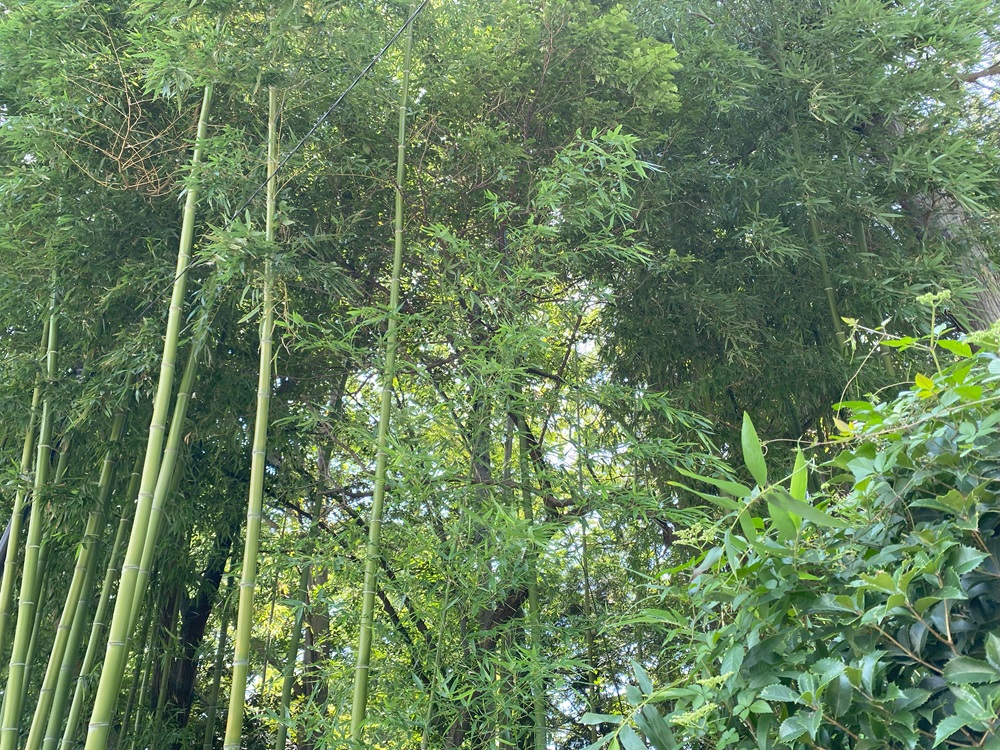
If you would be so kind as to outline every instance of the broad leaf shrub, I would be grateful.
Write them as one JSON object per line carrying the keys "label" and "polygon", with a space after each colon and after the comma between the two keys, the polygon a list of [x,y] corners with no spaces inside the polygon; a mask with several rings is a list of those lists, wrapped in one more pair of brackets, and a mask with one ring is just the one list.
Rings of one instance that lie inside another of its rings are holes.
{"label": "broad leaf shrub", "polygon": [[635,711],[628,716],[587,715],[583,720],[612,729],[593,746],[675,748],[871,748],[1000,747],[1000,364],[995,345],[981,341],[975,354],[965,342],[930,341],[958,356],[955,363],[915,377],[915,385],[890,402],[851,402],[841,406],[851,415],[841,438],[846,446],[825,469],[835,473],[818,494],[806,494],[808,466],[800,454],[793,475],[769,485],[765,458],[748,417],[743,430],[744,462],[757,487],[692,474],[691,491],[728,511],[710,535],[718,545],[704,550],[688,570],[665,581],[663,590],[691,598],[685,623],[678,612],[647,610],[646,621],[659,621],[672,638],[690,638],[692,662],[673,683],[656,688],[639,665],[628,698]]}

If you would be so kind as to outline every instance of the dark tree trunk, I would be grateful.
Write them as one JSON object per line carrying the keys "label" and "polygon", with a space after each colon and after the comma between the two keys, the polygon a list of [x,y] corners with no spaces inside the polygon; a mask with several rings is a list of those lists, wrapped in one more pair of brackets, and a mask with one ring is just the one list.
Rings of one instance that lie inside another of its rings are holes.
{"label": "dark tree trunk", "polygon": [[218,597],[221,580],[237,534],[240,528],[239,520],[235,517],[217,533],[211,553],[201,576],[197,594],[185,603],[182,612],[177,657],[173,660],[168,685],[168,704],[179,727],[187,724],[193,703],[198,664],[197,653],[203,642],[208,622]]}

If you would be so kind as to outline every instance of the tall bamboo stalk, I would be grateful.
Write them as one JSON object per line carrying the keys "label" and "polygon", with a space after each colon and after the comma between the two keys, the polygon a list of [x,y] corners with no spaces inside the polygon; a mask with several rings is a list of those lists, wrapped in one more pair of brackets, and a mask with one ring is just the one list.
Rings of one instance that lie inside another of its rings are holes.
{"label": "tall bamboo stalk", "polygon": [[[74,743],[81,718],[93,667],[95,663],[106,623],[107,612],[114,584],[118,580],[121,548],[128,531],[132,505],[138,493],[142,467],[143,456],[136,459],[122,505],[122,511],[105,574],[99,602],[94,617],[86,650],[74,691],[73,699],[59,746],[64,750],[70,750]],[[54,705],[42,750],[55,750],[59,739],[61,719]],[[76,673],[75,659],[69,660],[64,659],[63,670],[71,680]]]}
{"label": "tall bamboo stalk", "polygon": [[226,647],[232,611],[230,597],[233,587],[233,577],[230,576],[227,588],[227,594],[223,599],[220,626],[220,633],[213,670],[213,677],[206,709],[206,721],[203,745],[203,750],[213,750],[215,729],[217,718],[222,675],[225,661]]}
{"label": "tall bamboo stalk", "polygon": [[[275,574],[272,584],[270,608],[266,626],[267,638],[263,652],[263,662],[261,672],[261,691],[267,691],[268,683],[269,656],[271,651],[273,633],[273,625],[281,579],[280,575]],[[283,515],[278,541],[278,549],[285,549],[285,538],[287,522],[287,516]]]}
{"label": "tall bamboo stalk", "polygon": [[[404,215],[403,188],[406,166],[405,157],[406,115],[412,50],[413,22],[408,27],[404,51],[402,78],[398,114],[394,247],[385,360],[382,376],[382,387],[377,439],[377,454],[374,491],[365,561],[365,572],[359,638],[352,703],[351,736],[355,743],[361,744],[367,707],[372,636],[379,558],[387,463],[388,432],[391,413],[391,400],[395,369],[395,359],[398,342],[397,332],[399,319],[400,285],[404,239]],[[415,6],[411,0],[408,17],[412,19]]]}
{"label": "tall bamboo stalk", "polygon": [[[98,494],[94,507],[89,516],[61,617],[58,624],[46,671],[37,701],[25,750],[37,750],[41,746],[48,715],[51,709],[63,660],[70,642],[70,631],[74,623],[88,577],[92,580],[96,564],[99,535],[104,523],[104,511],[110,494],[118,447],[124,428],[126,413],[121,407],[114,418],[108,449],[103,461],[98,483]],[[67,685],[63,693],[69,693]]]}
{"label": "tall bamboo stalk", "polygon": [[285,750],[287,741],[288,725],[291,721],[290,708],[291,697],[295,679],[295,666],[297,661],[303,621],[311,568],[307,563],[302,569],[296,596],[299,605],[296,612],[287,650],[283,672],[282,690],[278,715],[278,726],[276,732],[274,750]]}
{"label": "tall bamboo stalk", "polygon": [[[49,571],[49,553],[51,549],[51,538],[46,536],[43,540],[39,551],[38,564],[39,575],[31,598],[35,601],[35,617],[28,649],[25,658],[25,669],[22,685],[21,706],[25,705],[32,677],[32,673],[36,666],[35,655],[41,633],[40,624],[45,613],[44,609],[41,605],[42,592],[46,590],[45,585]],[[61,485],[67,469],[72,441],[72,432],[63,436],[60,442],[60,450],[52,482],[53,487]],[[79,419],[80,423],[85,421],[89,410],[84,410]]]}
{"label": "tall bamboo stalk", "polygon": [[32,625],[28,648],[24,658],[25,662],[24,675],[22,681],[21,704],[22,708],[25,706],[35,663],[34,656],[40,637],[40,626],[45,610],[42,600],[42,593],[46,590],[45,585],[50,571],[49,564],[49,554],[51,550],[51,538],[43,532],[43,540],[40,547],[37,566],[38,574],[35,587],[31,595],[34,604],[34,620]]}
{"label": "tall bamboo stalk", "polygon": [[33,499],[26,542],[17,620],[4,699],[3,719],[0,728],[0,750],[17,750],[27,654],[30,648],[35,619],[36,595],[40,583],[39,556],[43,527],[41,492],[47,481],[51,460],[51,447],[53,418],[52,387],[56,378],[58,333],[57,296],[56,292],[57,274],[53,272],[49,311],[49,330],[46,355],[46,379],[48,387],[43,399],[32,495]]}
{"label": "tall bamboo stalk", "polygon": [[[14,579],[25,510],[24,504],[29,494],[19,481],[9,526],[8,542],[6,551],[2,582],[0,586],[0,654],[3,653],[13,606]],[[42,378],[39,373],[34,387],[31,410],[23,444],[20,468],[20,477],[26,477],[29,473],[34,455],[37,424],[42,395]],[[43,327],[41,351],[46,354],[50,326],[47,318]]]}
{"label": "tall bamboo stalk", "polygon": [[[532,654],[536,664],[540,661],[542,642],[539,593],[537,578],[537,551],[534,538],[530,537],[530,545],[527,555],[527,563],[529,571],[528,586],[528,605],[530,636]],[[530,478],[529,452],[526,425],[523,416],[519,420],[519,456],[522,491],[522,510],[524,518],[530,529],[534,522]],[[533,711],[533,742],[535,750],[546,750],[546,709],[543,682],[533,680],[531,684]]]}
{"label": "tall bamboo stalk", "polygon": [[[130,622],[133,602],[138,592],[137,579],[152,508],[153,495],[159,470],[167,415],[170,403],[179,336],[181,330],[188,269],[193,241],[198,189],[196,180],[189,183],[183,214],[176,270],[169,310],[160,370],[154,402],[135,516],[124,563],[109,634],[107,649],[84,750],[105,750],[126,664]],[[205,88],[198,122],[196,140],[192,156],[192,166],[196,169],[201,160],[202,144],[206,136],[213,87],[208,84]]]}
{"label": "tall bamboo stalk", "polygon": [[[41,745],[43,749],[54,750],[58,742],[61,729],[66,713],[70,692],[77,677],[80,660],[80,648],[91,608],[91,597],[89,592],[93,592],[101,553],[100,539],[104,531],[105,521],[110,505],[111,485],[110,478],[105,492],[100,484],[98,498],[101,516],[97,533],[85,541],[84,547],[89,551],[80,601],[75,610],[63,655],[58,668],[58,675],[48,718]],[[120,546],[120,537],[116,534],[112,555]],[[117,456],[113,456],[113,468],[117,465]],[[98,601],[103,601],[103,591]]]}
{"label": "tall bamboo stalk", "polygon": [[[803,190],[811,241],[818,261],[828,309],[836,341],[842,353],[846,352],[847,340],[828,263],[826,251],[811,194],[812,191],[807,181],[804,181]],[[794,110],[789,109],[788,118],[795,157],[800,167],[804,167],[804,159],[796,114]],[[775,58],[780,72],[784,75],[787,71],[783,56],[779,53]],[[777,29],[778,49],[783,49],[781,26]]]}
{"label": "tall bamboo stalk", "polygon": [[[24,514],[24,503],[28,494],[19,481],[9,526],[8,540],[2,580],[0,587],[0,655],[5,651],[7,633],[13,605],[14,579]],[[36,379],[28,425],[23,443],[20,467],[20,476],[25,477],[29,473],[33,456],[38,415],[42,396],[42,380],[40,374]],[[47,319],[43,327],[41,351],[46,353],[50,325]]]}
{"label": "tall bamboo stalk", "polygon": [[[177,629],[180,622],[179,609],[180,605],[179,596],[175,593],[170,601],[171,608],[166,626],[164,630],[164,640],[160,664],[160,678],[157,688],[153,726],[158,727],[162,726],[170,675],[170,670],[174,655],[174,647],[178,639]],[[159,733],[153,735],[152,746],[154,750],[159,744]]]}
{"label": "tall bamboo stalk", "polygon": [[[586,644],[588,670],[586,688],[587,707],[589,711],[596,711],[597,703],[597,679],[594,622],[594,608],[592,589],[589,570],[589,555],[587,538],[588,534],[585,516],[581,514],[581,565],[583,576],[583,585],[584,613],[586,620],[585,640]],[[596,726],[590,725],[589,734],[591,743],[596,742],[598,738]]]}
{"label": "tall bamboo stalk", "polygon": [[199,360],[207,335],[214,302],[214,288],[202,308],[176,397],[168,434],[152,498],[148,527],[136,578],[136,584],[130,618],[129,633],[133,633],[138,620],[156,549],[166,501],[176,490],[179,481],[178,458],[184,442],[183,438],[187,412],[195,385]]}
{"label": "tall bamboo stalk", "polygon": [[[148,669],[152,651],[150,644],[153,639],[151,635],[153,618],[155,611],[154,607],[147,607],[138,639],[131,683],[122,715],[120,726],[124,728],[129,727],[132,713],[139,700],[140,695],[144,689],[144,683],[148,675]],[[161,587],[157,585],[156,591]]]}
{"label": "tall bamboo stalk", "polygon": [[[268,418],[272,381],[272,342],[274,323],[273,271],[269,260],[266,264],[263,285],[263,307],[261,320],[257,400],[251,458],[251,470],[246,531],[238,610],[231,689],[224,742],[224,750],[239,750],[240,746],[247,677],[249,665],[250,638],[253,621],[253,600],[256,578],[262,509]],[[265,234],[268,243],[273,243],[275,234],[274,217],[276,202],[276,173],[278,162],[278,96],[276,88],[272,86],[269,90],[266,211]]]}
{"label": "tall bamboo stalk", "polygon": [[[428,750],[431,726],[434,718],[436,708],[435,695],[442,678],[443,648],[443,642],[447,621],[447,615],[450,605],[452,578],[449,574],[446,580],[442,604],[435,649],[434,668],[428,688],[428,703],[421,740],[421,750]],[[456,556],[458,540],[457,532],[452,535],[452,541],[447,561],[449,567]]]}

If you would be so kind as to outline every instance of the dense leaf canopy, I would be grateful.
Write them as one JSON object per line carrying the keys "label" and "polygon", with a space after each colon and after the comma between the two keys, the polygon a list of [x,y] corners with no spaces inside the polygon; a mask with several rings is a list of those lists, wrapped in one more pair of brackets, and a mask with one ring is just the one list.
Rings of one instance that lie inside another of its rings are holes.
{"label": "dense leaf canopy", "polygon": [[7,525],[0,607],[0,749],[222,747],[228,693],[245,709],[224,747],[581,748],[594,743],[848,747],[991,746],[996,659],[986,583],[992,573],[991,341],[957,342],[1000,317],[997,248],[1000,9],[985,0],[751,0],[729,3],[576,0],[338,3],[320,0],[10,0],[0,14],[0,503]]}

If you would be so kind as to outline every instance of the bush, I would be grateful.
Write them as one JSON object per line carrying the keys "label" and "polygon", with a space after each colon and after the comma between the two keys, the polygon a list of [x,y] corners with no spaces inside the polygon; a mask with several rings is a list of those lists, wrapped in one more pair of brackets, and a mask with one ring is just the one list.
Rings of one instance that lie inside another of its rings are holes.
{"label": "bush", "polygon": [[[714,530],[717,545],[696,558],[686,581],[666,581],[666,588],[684,585],[697,619],[688,624],[693,666],[676,683],[656,689],[636,664],[638,686],[629,691],[634,713],[627,717],[588,716],[585,722],[614,721],[618,727],[596,744],[636,749],[649,745],[659,750],[686,747],[865,749],[955,747],[1000,748],[1000,412],[1000,357],[989,351],[972,352],[967,343],[931,340],[956,354],[958,361],[931,376],[917,375],[914,387],[887,403],[851,402],[840,407],[850,412],[850,424],[841,423],[845,447],[825,469],[836,473],[819,494],[806,495],[808,466],[800,454],[791,478],[768,484],[764,456],[748,418],[743,431],[744,463],[758,485],[752,488],[727,480],[692,476],[722,494],[690,490],[727,511]],[[652,610],[646,618],[667,623],[674,616]]]}

